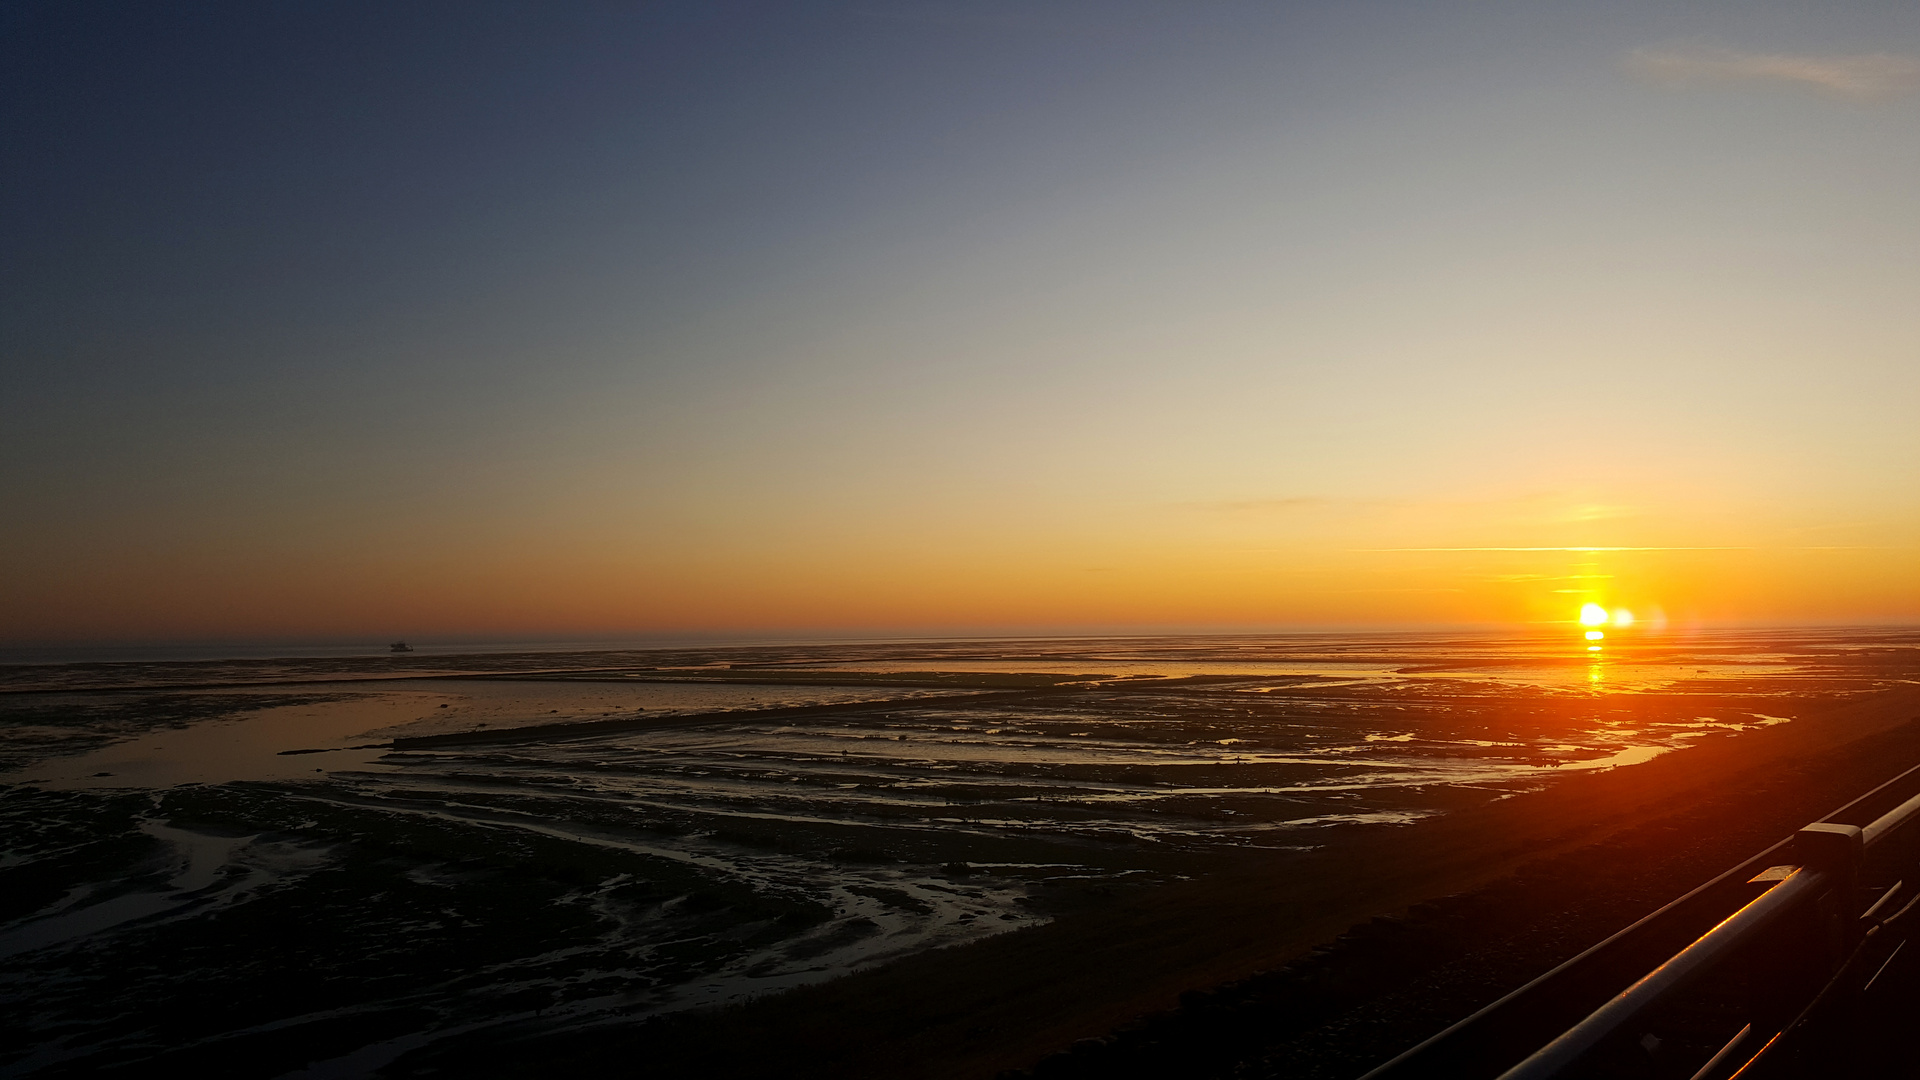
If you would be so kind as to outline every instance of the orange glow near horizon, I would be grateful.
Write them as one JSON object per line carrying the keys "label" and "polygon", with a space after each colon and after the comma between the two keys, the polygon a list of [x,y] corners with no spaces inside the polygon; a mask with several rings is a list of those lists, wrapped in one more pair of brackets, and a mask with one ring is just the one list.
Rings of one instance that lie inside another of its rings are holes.
{"label": "orange glow near horizon", "polygon": [[[1528,538],[1529,523],[1496,506],[1434,518],[1407,509],[1354,511],[1307,507],[1170,511],[1158,503],[1129,514],[1033,510],[1015,528],[988,504],[927,508],[903,501],[894,517],[848,509],[842,520],[797,508],[789,517],[727,520],[686,510],[680,532],[708,537],[702,544],[616,517],[584,521],[555,509],[548,518],[426,517],[378,530],[401,539],[376,548],[371,526],[334,518],[302,533],[199,542],[189,525],[131,555],[50,543],[6,588],[0,636],[17,641],[472,638],[580,640],[663,634],[890,634],[937,636],[1438,627],[1655,634],[1719,625],[1893,621],[1920,609],[1920,563],[1896,543],[1842,550],[1810,549],[1573,551],[1530,545],[1383,550],[1372,538],[1399,528],[1411,540],[1474,528],[1485,538]],[[1562,515],[1551,505],[1539,514],[1547,525]],[[103,530],[101,546],[123,535]]]}

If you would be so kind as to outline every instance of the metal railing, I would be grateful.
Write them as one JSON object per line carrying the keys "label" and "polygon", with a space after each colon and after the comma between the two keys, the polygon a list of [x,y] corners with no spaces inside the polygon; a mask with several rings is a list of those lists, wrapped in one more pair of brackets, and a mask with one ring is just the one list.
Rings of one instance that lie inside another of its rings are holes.
{"label": "metal railing", "polygon": [[[1840,836],[1852,843],[1854,866],[1798,867],[1760,896],[1615,997],[1578,1024],[1502,1074],[1499,1080],[1542,1080],[1560,1075],[1605,1041],[1727,959],[1794,912],[1849,882],[1857,868],[1861,830],[1855,826],[1809,826],[1813,836]],[[1815,843],[1814,850],[1843,845]],[[1839,835],[1824,829],[1847,830]],[[1806,861],[1808,852],[1796,852]]]}
{"label": "metal railing", "polygon": [[[1920,793],[1860,826],[1823,821],[1807,827],[1373,1071],[1361,1080],[1392,1080],[1422,1076],[1497,1076],[1502,1080],[1540,1080],[1608,1070],[1592,1060],[1642,1031],[1649,1016],[1691,993],[1703,979],[1767,942],[1798,939],[1818,959],[1790,1013],[1751,1020],[1693,1073],[1694,1080],[1746,1077],[1866,956],[1867,939],[1920,904],[1908,882],[1920,882],[1920,873],[1909,873],[1868,901],[1860,895],[1861,874],[1868,857],[1884,851],[1906,825],[1920,822]],[[1652,952],[1663,936],[1727,910],[1723,896],[1736,886],[1768,882],[1773,884],[1676,951]],[[1826,816],[1857,818],[1920,784],[1920,767],[1915,767]],[[1594,1002],[1609,985],[1623,988],[1571,1025],[1553,1020],[1568,1000]],[[1645,965],[1661,954],[1669,957],[1649,970]],[[1540,1046],[1542,1033],[1562,1032]],[[1639,956],[1637,974],[1625,966]],[[1790,865],[1768,866],[1787,857]]]}

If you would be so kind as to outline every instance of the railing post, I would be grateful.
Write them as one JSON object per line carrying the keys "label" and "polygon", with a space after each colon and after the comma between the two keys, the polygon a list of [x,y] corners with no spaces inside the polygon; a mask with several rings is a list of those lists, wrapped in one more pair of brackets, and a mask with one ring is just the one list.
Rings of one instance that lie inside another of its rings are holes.
{"label": "railing post", "polygon": [[1831,954],[1830,964],[1838,964],[1854,946],[1862,929],[1858,924],[1860,872],[1864,858],[1864,830],[1857,826],[1815,822],[1796,832],[1794,840],[1795,853],[1805,867],[1826,872],[1835,885],[1819,906]]}
{"label": "railing post", "polygon": [[1837,888],[1846,890],[1849,905],[1856,899],[1852,894],[1857,891],[1860,867],[1864,857],[1864,830],[1857,826],[1827,823],[1814,823],[1800,829],[1794,839],[1795,852],[1804,866],[1832,873]]}

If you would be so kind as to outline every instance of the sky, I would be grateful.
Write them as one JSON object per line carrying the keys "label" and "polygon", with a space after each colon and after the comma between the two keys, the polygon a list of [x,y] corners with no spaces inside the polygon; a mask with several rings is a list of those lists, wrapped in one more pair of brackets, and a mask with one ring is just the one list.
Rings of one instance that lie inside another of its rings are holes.
{"label": "sky", "polygon": [[656,3],[59,3],[0,2],[0,642],[514,638],[693,633],[991,633],[1567,624],[1588,601],[1677,625],[1920,622],[1920,6],[1885,4],[1036,2]]}

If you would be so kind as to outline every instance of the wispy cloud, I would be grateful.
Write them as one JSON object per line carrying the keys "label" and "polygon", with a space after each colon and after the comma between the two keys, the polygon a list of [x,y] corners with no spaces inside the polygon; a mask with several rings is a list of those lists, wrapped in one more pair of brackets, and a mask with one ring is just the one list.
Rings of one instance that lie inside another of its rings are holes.
{"label": "wispy cloud", "polygon": [[1449,546],[1445,547],[1392,547],[1351,549],[1358,551],[1381,552],[1570,552],[1581,553],[1604,552],[1687,551],[1715,551],[1754,550],[1746,547],[1694,546]]}
{"label": "wispy cloud", "polygon": [[1842,97],[1860,100],[1884,99],[1920,89],[1920,57],[1890,53],[1807,55],[1750,52],[1717,46],[1676,44],[1639,48],[1628,55],[1627,69],[1644,78],[1669,85],[1766,81],[1793,83]]}
{"label": "wispy cloud", "polygon": [[[1751,551],[1764,549],[1750,546],[1421,546],[1417,547],[1385,547],[1348,549],[1354,551],[1377,552],[1556,552],[1585,553],[1695,551]],[[1897,550],[1902,549],[1877,546],[1797,546],[1775,547],[1767,550],[1796,551],[1830,551]]]}

